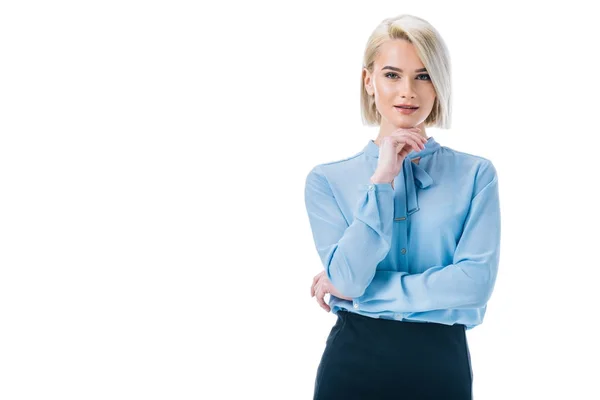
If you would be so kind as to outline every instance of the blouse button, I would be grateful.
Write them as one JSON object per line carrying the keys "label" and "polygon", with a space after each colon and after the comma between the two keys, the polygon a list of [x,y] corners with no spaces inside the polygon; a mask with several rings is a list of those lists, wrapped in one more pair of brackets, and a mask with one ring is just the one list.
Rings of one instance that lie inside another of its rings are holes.
{"label": "blouse button", "polygon": [[369,185],[368,189],[371,191],[375,190],[374,189],[374,185],[370,184],[372,185]]}
{"label": "blouse button", "polygon": [[402,248],[401,251],[402,254],[406,254],[406,249],[404,248]]}

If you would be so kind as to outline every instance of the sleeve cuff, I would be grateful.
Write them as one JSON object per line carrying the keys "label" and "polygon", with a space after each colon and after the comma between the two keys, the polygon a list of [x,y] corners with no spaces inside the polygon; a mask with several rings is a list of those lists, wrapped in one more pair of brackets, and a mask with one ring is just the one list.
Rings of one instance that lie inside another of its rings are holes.
{"label": "sleeve cuff", "polygon": [[394,191],[391,182],[389,183],[378,183],[360,184],[360,188],[363,190],[367,190],[379,192],[384,191]]}

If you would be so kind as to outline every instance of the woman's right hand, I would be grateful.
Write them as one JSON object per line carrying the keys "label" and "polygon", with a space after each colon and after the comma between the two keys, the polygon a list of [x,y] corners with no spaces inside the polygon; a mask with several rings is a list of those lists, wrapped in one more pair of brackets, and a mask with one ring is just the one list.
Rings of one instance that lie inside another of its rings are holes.
{"label": "woman's right hand", "polygon": [[419,151],[424,150],[427,139],[418,133],[420,128],[400,128],[382,139],[379,150],[379,156],[377,169],[371,178],[372,183],[391,183],[400,172],[403,162],[406,157],[412,150]]}

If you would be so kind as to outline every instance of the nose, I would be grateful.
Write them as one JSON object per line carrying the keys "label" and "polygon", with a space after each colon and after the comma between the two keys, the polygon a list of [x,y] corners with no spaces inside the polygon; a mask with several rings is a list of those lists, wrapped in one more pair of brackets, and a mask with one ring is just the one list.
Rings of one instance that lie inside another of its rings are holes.
{"label": "nose", "polygon": [[411,80],[409,79],[403,79],[402,84],[401,82],[401,87],[400,91],[403,98],[410,97],[408,98],[413,98],[415,97],[415,93],[413,89],[413,84]]}

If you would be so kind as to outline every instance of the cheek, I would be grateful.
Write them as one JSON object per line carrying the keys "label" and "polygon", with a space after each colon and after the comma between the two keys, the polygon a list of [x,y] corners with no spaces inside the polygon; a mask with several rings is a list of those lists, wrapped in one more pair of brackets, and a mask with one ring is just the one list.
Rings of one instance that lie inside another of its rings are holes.
{"label": "cheek", "polygon": [[432,105],[436,97],[436,94],[435,89],[431,83],[428,88],[427,95],[428,93],[428,98],[432,99],[431,100]]}
{"label": "cheek", "polygon": [[378,85],[377,90],[378,94],[383,98],[395,95],[396,92],[396,88],[394,88],[394,85],[388,84],[382,84]]}
{"label": "cheek", "polygon": [[423,88],[423,89],[419,95],[422,100],[422,104],[426,107],[423,108],[431,108],[435,102],[436,95],[435,91],[432,86],[429,88]]}
{"label": "cheek", "polygon": [[430,83],[421,82],[423,83],[419,87],[419,94],[425,97],[431,97],[435,96],[435,90],[434,86]]}

